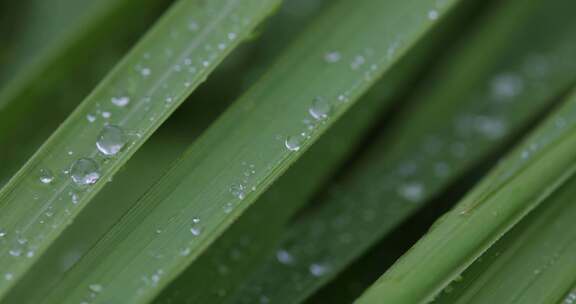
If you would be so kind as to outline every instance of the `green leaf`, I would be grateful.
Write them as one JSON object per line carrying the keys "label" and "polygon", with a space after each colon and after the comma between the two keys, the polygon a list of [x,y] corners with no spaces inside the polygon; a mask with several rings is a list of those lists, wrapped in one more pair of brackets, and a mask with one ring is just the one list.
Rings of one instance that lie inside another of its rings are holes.
{"label": "green leaf", "polygon": [[[435,23],[428,18],[430,9],[441,15],[454,3],[448,0],[443,6],[422,6],[419,1],[406,1],[399,3],[364,1],[353,3],[343,1],[335,4],[285,53],[247,94],[239,100],[195,143],[175,166],[107,235],[68,275],[56,288],[47,301],[74,302],[92,294],[100,301],[121,301],[126,303],[149,300],[213,242],[218,235],[311,144],[368,89],[372,83]],[[326,52],[338,51],[342,57],[340,62],[332,64],[324,60]],[[311,122],[310,110],[318,121]],[[94,284],[99,288],[87,289]],[[163,232],[159,235],[155,232],[159,229]],[[311,123],[302,123],[307,118]],[[87,276],[86,267],[91,269]]]}
{"label": "green leaf", "polygon": [[573,219],[576,215],[576,206],[573,202],[575,191],[576,179],[572,178],[534,210],[508,233],[507,233],[464,272],[461,278],[447,287],[435,303],[560,303],[576,279],[576,223]]}
{"label": "green leaf", "polygon": [[[4,64],[2,71],[14,75],[0,93],[0,146],[12,148],[0,150],[0,186],[4,184],[24,163],[89,92],[165,7],[165,1],[157,0],[112,0],[84,1],[80,4],[75,4],[79,1],[59,0],[44,1],[40,0],[25,5],[23,14],[34,20],[20,33],[14,47],[8,52],[12,55],[9,64]],[[135,21],[125,25],[127,17]],[[72,86],[68,80],[75,79]]]}
{"label": "green leaf", "polygon": [[[238,43],[247,37],[257,24],[277,6],[278,0],[253,1],[223,0],[206,2],[193,0],[177,2],[128,55],[67,119],[42,147],[0,192],[0,221],[6,234],[2,241],[7,245],[0,248],[0,268],[13,278],[0,285],[0,298],[13,285],[90,200],[183,100]],[[106,124],[119,127],[107,132],[120,132],[121,143],[126,143],[121,152],[111,157],[98,152],[96,140],[102,133]]]}
{"label": "green leaf", "polygon": [[[341,270],[426,203],[434,198],[463,175],[499,149],[501,145],[517,135],[525,126],[550,105],[551,99],[560,94],[576,79],[574,69],[564,63],[576,49],[568,29],[559,22],[550,23],[538,36],[532,31],[513,31],[521,26],[526,26],[558,7],[552,4],[536,14],[531,10],[506,28],[502,25],[503,21],[510,22],[512,15],[519,11],[514,7],[505,14],[488,15],[481,28],[468,35],[469,39],[463,40],[454,55],[450,54],[438,65],[440,69],[422,81],[424,87],[410,103],[415,106],[399,114],[389,128],[377,137],[364,154],[342,172],[338,179],[313,201],[316,207],[297,218],[287,227],[275,252],[264,261],[258,270],[253,270],[243,282],[244,303],[253,303],[263,296],[273,303],[283,302],[288,303],[296,302],[336,276]],[[496,85],[508,78],[522,82],[522,90],[513,96],[499,97]],[[534,69],[536,63],[546,66],[547,73],[538,75],[528,72]],[[275,253],[290,257],[291,263],[279,262]],[[238,303],[242,295],[236,295],[231,302]],[[540,28],[547,25],[542,23],[534,24]],[[486,54],[479,63],[479,54]],[[517,5],[526,3],[518,0]]]}
{"label": "green leaf", "polygon": [[574,173],[574,157],[576,150],[576,137],[574,137],[574,115],[576,115],[576,95],[572,95],[563,105],[520,145],[477,186],[452,210],[441,217],[424,237],[396,263],[366,292],[358,299],[358,303],[390,302],[397,303],[416,303],[429,301],[454,279],[492,244],[568,179]]}

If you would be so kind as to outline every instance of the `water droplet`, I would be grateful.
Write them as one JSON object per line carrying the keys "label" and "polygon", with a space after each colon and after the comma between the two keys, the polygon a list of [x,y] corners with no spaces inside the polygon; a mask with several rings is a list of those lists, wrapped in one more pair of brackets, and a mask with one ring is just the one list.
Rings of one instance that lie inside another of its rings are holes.
{"label": "water droplet", "polygon": [[9,254],[12,256],[17,257],[21,256],[22,252],[22,250],[17,248],[14,248],[9,250]]}
{"label": "water droplet", "polygon": [[16,240],[19,244],[24,245],[28,243],[28,240],[27,239],[22,237],[23,236],[18,236]]}
{"label": "water droplet", "polygon": [[5,272],[4,277],[6,281],[11,281],[13,278],[13,274],[11,273],[6,273]]}
{"label": "water droplet", "polygon": [[7,231],[5,229],[1,228],[0,229],[0,238],[2,238],[6,236],[7,235]]}
{"label": "water droplet", "polygon": [[45,184],[49,184],[53,182],[54,178],[54,176],[51,170],[47,169],[40,169],[40,174],[39,178],[41,183]]}
{"label": "water droplet", "polygon": [[190,230],[193,235],[195,236],[199,236],[201,233],[201,229],[197,227],[192,227]]}
{"label": "water droplet", "polygon": [[353,70],[357,70],[358,69],[364,64],[366,60],[365,60],[364,56],[360,55],[356,55],[350,65]]}
{"label": "water droplet", "polygon": [[237,38],[237,34],[234,32],[229,32],[227,36],[229,40],[233,40]]}
{"label": "water droplet", "polygon": [[294,258],[293,257],[288,251],[281,249],[276,252],[276,257],[279,262],[286,265],[291,264],[294,262]]}
{"label": "water droplet", "polygon": [[101,116],[104,118],[109,118],[111,117],[111,113],[109,112],[105,111],[101,113]]}
{"label": "water droplet", "polygon": [[406,199],[413,202],[417,202],[423,199],[424,193],[424,187],[421,183],[415,182],[411,182],[403,185],[398,190],[400,195]]}
{"label": "water droplet", "polygon": [[82,186],[86,185],[90,185],[96,183],[100,177],[100,172],[98,164],[92,159],[88,158],[80,158],[73,163],[70,169],[70,175],[73,181],[78,185]]}
{"label": "water droplet", "polygon": [[125,146],[126,142],[126,137],[123,130],[117,126],[109,125],[104,127],[98,136],[96,143],[98,150],[103,154],[109,156],[115,155]]}
{"label": "water droplet", "polygon": [[300,150],[301,146],[303,142],[303,137],[299,135],[295,135],[297,136],[290,136],[286,138],[285,142],[285,146],[288,150],[292,151],[296,151]]}
{"label": "water droplet", "polygon": [[438,18],[439,14],[438,13],[436,10],[430,10],[428,13],[428,19],[433,20],[439,19]]}
{"label": "water droplet", "polygon": [[328,267],[322,264],[316,263],[314,263],[309,266],[309,271],[313,276],[318,277],[322,276],[328,272]]}
{"label": "water droplet", "polygon": [[120,107],[124,107],[128,105],[130,101],[129,97],[125,96],[120,96],[122,97],[113,97],[111,98],[111,102],[115,105]]}
{"label": "water droplet", "polygon": [[93,122],[96,120],[96,116],[91,114],[87,114],[86,117],[88,121],[92,123]]}
{"label": "water droplet", "polygon": [[224,213],[229,213],[234,209],[234,205],[230,202],[229,202],[225,204],[223,208]]}
{"label": "water droplet", "polygon": [[69,194],[71,198],[71,200],[73,204],[77,204],[79,201],[79,197],[77,193],[73,192],[69,192]]}
{"label": "water droplet", "polygon": [[236,197],[241,200],[242,200],[245,198],[246,194],[246,187],[242,184],[235,184],[230,187],[230,192]]}
{"label": "water droplet", "polygon": [[308,109],[310,115],[317,120],[322,120],[326,118],[327,118],[331,111],[331,104],[327,102],[324,98],[318,97],[316,97],[313,102],[311,107]]}
{"label": "water droplet", "polygon": [[332,51],[327,53],[324,55],[324,60],[329,63],[333,63],[337,62],[341,60],[341,56],[340,52],[336,51]]}
{"label": "water droplet", "polygon": [[187,256],[191,253],[191,249],[188,247],[181,249],[179,252],[180,255],[183,256]]}
{"label": "water droplet", "polygon": [[149,68],[143,68],[140,70],[140,74],[144,77],[148,77],[147,76],[151,75],[151,69]]}
{"label": "water droplet", "polygon": [[496,76],[492,81],[491,85],[492,93],[497,99],[502,99],[511,98],[518,95],[522,91],[523,87],[523,80],[518,75],[511,73],[505,73]]}
{"label": "water droplet", "polygon": [[102,285],[98,284],[91,284],[90,283],[89,288],[92,292],[98,293],[102,291],[103,289]]}

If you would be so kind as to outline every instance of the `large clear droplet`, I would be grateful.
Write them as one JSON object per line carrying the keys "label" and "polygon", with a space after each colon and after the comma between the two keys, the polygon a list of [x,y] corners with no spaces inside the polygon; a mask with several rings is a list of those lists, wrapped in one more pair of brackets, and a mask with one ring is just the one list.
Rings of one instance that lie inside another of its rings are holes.
{"label": "large clear droplet", "polygon": [[78,185],[82,186],[86,185],[90,185],[96,183],[100,177],[100,172],[98,164],[92,159],[88,158],[80,158],[73,163],[70,170],[70,175],[73,181]]}
{"label": "large clear droplet", "polygon": [[286,138],[285,142],[285,146],[288,150],[292,151],[296,151],[300,150],[303,141],[303,137],[299,136],[290,136]]}
{"label": "large clear droplet", "polygon": [[316,97],[313,102],[309,110],[310,115],[317,120],[322,120],[326,118],[327,118],[330,113],[331,109],[331,105],[325,99],[320,97]]}
{"label": "large clear droplet", "polygon": [[49,184],[53,182],[54,178],[54,176],[51,170],[47,169],[40,169],[40,173],[39,178],[41,183],[45,184]]}
{"label": "large clear droplet", "polygon": [[104,127],[98,136],[96,144],[97,147],[100,152],[105,155],[110,156],[116,155],[126,144],[126,137],[124,131],[118,126],[109,125]]}

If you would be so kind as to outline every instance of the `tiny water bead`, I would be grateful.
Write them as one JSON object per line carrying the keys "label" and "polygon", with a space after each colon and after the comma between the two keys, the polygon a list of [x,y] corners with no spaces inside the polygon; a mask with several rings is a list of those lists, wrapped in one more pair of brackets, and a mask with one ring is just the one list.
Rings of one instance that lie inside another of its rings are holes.
{"label": "tiny water bead", "polygon": [[316,97],[308,111],[311,116],[317,120],[323,120],[328,117],[331,111],[331,104],[327,102],[324,98],[320,97]]}
{"label": "tiny water bead", "polygon": [[89,185],[96,183],[100,177],[100,172],[99,165],[93,159],[89,158],[80,158],[73,163],[70,169],[70,176],[75,183],[80,186]]}
{"label": "tiny water bead", "polygon": [[0,238],[2,238],[6,236],[7,235],[7,231],[5,229],[1,228],[0,229]]}
{"label": "tiny water bead", "polygon": [[356,70],[360,68],[366,61],[365,57],[361,55],[356,55],[350,65],[353,70]]}
{"label": "tiny water bead", "polygon": [[115,105],[119,107],[124,107],[128,105],[130,101],[130,98],[126,96],[122,96],[120,97],[113,97],[111,98],[111,102]]}
{"label": "tiny water bead", "polygon": [[320,277],[324,275],[328,272],[329,268],[325,265],[318,263],[312,263],[309,267],[309,273],[316,277]]}
{"label": "tiny water bead", "polygon": [[22,250],[17,248],[14,248],[9,250],[9,254],[14,257],[17,257],[21,256],[22,252]]}
{"label": "tiny water bead", "polygon": [[140,70],[140,74],[144,77],[146,77],[150,75],[151,74],[151,70],[148,68],[143,68]]}
{"label": "tiny water bead", "polygon": [[286,265],[291,264],[294,262],[294,258],[293,257],[288,251],[281,249],[276,252],[276,257],[278,261],[279,262]]}
{"label": "tiny water bead", "polygon": [[286,138],[285,142],[285,146],[288,150],[292,151],[296,151],[300,150],[302,144],[304,140],[304,139],[302,136],[298,135],[294,136],[290,136]]}
{"label": "tiny water bead", "polygon": [[231,202],[227,202],[223,207],[224,214],[225,213],[227,214],[233,211],[234,207],[234,206]]}
{"label": "tiny water bead", "polygon": [[49,184],[53,182],[54,178],[54,175],[51,170],[47,169],[40,169],[40,173],[39,178],[41,183],[45,184]]}
{"label": "tiny water bead", "polygon": [[126,142],[126,136],[124,132],[119,126],[109,125],[104,127],[100,133],[97,138],[96,145],[99,152],[107,156],[112,156],[117,154],[125,146]]}
{"label": "tiny water bead", "polygon": [[421,183],[417,182],[410,182],[401,186],[398,191],[401,196],[408,200],[412,202],[417,202],[421,201],[424,197],[424,191],[425,191],[424,187]]}
{"label": "tiny water bead", "polygon": [[193,236],[198,236],[200,235],[202,231],[200,227],[196,226],[200,223],[200,218],[196,217],[193,217],[192,219],[193,227],[190,228],[190,232],[191,232]]}
{"label": "tiny water bead", "polygon": [[329,63],[335,63],[341,60],[341,56],[340,52],[336,51],[329,51],[331,52],[327,52],[324,56],[324,60]]}
{"label": "tiny water bead", "polygon": [[13,274],[11,273],[6,273],[5,272],[4,277],[6,281],[11,281],[13,278]]}
{"label": "tiny water bead", "polygon": [[89,288],[92,292],[98,293],[102,291],[103,289],[103,287],[99,284],[91,284],[90,283]]}
{"label": "tiny water bead", "polygon": [[86,117],[88,121],[92,123],[93,122],[96,120],[96,116],[92,114],[87,114]]}
{"label": "tiny water bead", "polygon": [[514,97],[520,94],[524,88],[524,84],[523,80],[519,75],[512,73],[503,73],[496,76],[492,81],[491,86],[492,94],[498,99],[506,99]]}

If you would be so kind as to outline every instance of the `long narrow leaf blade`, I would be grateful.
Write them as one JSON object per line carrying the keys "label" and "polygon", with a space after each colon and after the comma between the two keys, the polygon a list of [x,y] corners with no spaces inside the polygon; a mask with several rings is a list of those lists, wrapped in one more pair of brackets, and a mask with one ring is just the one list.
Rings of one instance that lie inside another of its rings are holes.
{"label": "long narrow leaf blade", "polygon": [[185,98],[241,40],[247,38],[256,25],[278,5],[278,0],[255,1],[222,0],[206,2],[190,0],[176,3],[150,32],[75,111],[18,173],[0,192],[0,224],[4,232],[3,245],[0,249],[0,267],[4,273],[10,273],[12,279],[2,281],[0,285],[0,297],[13,285],[88,202]]}
{"label": "long narrow leaf blade", "polygon": [[540,206],[534,210],[524,219],[486,252],[468,269],[463,273],[461,278],[446,288],[444,292],[434,303],[518,303],[560,303],[576,279],[576,237],[576,205],[574,199],[576,179],[572,178]]}
{"label": "long narrow leaf blade", "polygon": [[397,303],[416,303],[430,301],[446,286],[506,232],[573,175],[576,168],[576,137],[574,133],[576,109],[576,94],[572,93],[562,106],[520,145],[469,194],[452,210],[439,219],[429,232],[371,287],[358,299],[358,303],[392,302]]}

